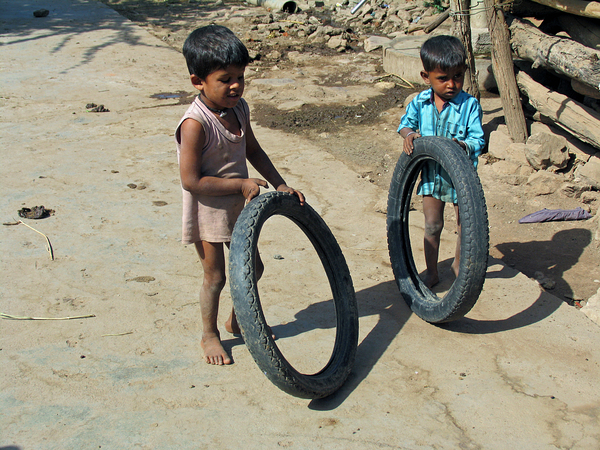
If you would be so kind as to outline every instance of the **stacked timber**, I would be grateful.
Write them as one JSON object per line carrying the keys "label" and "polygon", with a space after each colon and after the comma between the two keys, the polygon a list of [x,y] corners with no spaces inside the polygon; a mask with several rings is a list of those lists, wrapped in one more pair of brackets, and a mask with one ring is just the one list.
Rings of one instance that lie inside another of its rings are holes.
{"label": "stacked timber", "polygon": [[[586,152],[577,154],[576,163],[582,171],[586,165],[586,176],[593,190],[600,190],[600,2],[572,0],[525,0],[504,9],[504,15],[509,33],[510,46],[516,59],[516,80],[525,108],[525,113],[542,122],[555,124],[580,141],[589,145]],[[494,10],[498,11],[501,3],[496,0]]]}

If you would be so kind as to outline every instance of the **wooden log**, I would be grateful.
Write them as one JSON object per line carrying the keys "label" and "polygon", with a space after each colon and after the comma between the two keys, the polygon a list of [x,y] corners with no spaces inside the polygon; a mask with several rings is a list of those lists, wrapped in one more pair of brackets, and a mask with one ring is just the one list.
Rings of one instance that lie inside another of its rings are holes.
{"label": "wooden log", "polygon": [[516,80],[520,89],[529,99],[529,103],[541,114],[549,118],[559,126],[580,140],[600,149],[600,114],[593,110],[568,97],[551,90],[536,82],[528,75],[522,71],[517,74]]}
{"label": "wooden log", "polygon": [[503,10],[508,13],[521,17],[537,17],[554,16],[557,14],[555,9],[535,2],[532,0],[515,0],[511,2],[503,2]]}
{"label": "wooden log", "polygon": [[592,49],[567,38],[546,35],[537,28],[512,16],[508,18],[512,48],[516,55],[533,63],[533,68],[544,67],[598,90],[600,86],[600,51]]}
{"label": "wooden log", "polygon": [[600,18],[600,3],[595,1],[573,0],[532,0],[538,3],[563,12],[580,16],[594,18]]}
{"label": "wooden log", "polygon": [[431,32],[441,25],[445,20],[447,20],[450,15],[450,9],[446,9],[443,13],[438,15],[436,19],[429,23],[423,30],[427,34]]}
{"label": "wooden log", "polygon": [[600,50],[600,23],[596,20],[589,19],[573,15],[565,14],[557,16],[557,21],[564,31],[568,34],[570,38],[580,43],[581,44],[596,50]]}
{"label": "wooden log", "polygon": [[495,0],[484,0],[484,5],[487,11],[488,25],[492,42],[492,65],[503,107],[505,120],[510,136],[515,143],[525,143],[528,135],[525,119],[521,103],[519,90],[515,79],[509,32],[503,11],[495,4]]}

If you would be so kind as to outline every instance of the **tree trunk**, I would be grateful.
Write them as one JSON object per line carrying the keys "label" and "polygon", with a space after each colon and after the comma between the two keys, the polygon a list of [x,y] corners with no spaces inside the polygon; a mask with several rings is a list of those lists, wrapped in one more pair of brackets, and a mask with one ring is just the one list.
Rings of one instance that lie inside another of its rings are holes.
{"label": "tree trunk", "polygon": [[473,51],[470,21],[470,0],[453,0],[452,4],[457,13],[456,18],[459,37],[465,48],[467,57],[466,64],[466,69],[464,87],[465,92],[469,93],[479,100],[480,96],[476,65]]}
{"label": "tree trunk", "polygon": [[519,90],[515,79],[509,32],[504,16],[504,12],[494,4],[494,0],[484,0],[484,4],[486,8],[488,16],[488,26],[492,42],[492,66],[502,102],[506,123],[510,136],[515,143],[525,143],[527,138],[527,129],[524,115],[521,103]]}
{"label": "tree trunk", "polygon": [[552,70],[598,90],[600,85],[600,51],[592,49],[569,39],[544,34],[536,27],[512,17],[509,21],[512,48],[519,57],[533,62],[533,67],[542,67]]}
{"label": "tree trunk", "polygon": [[517,82],[520,89],[529,99],[529,103],[541,114],[547,117],[564,129],[580,140],[600,149],[600,115],[592,109],[584,106],[568,97],[550,90],[544,86],[534,81],[529,75],[522,71],[517,74]]}

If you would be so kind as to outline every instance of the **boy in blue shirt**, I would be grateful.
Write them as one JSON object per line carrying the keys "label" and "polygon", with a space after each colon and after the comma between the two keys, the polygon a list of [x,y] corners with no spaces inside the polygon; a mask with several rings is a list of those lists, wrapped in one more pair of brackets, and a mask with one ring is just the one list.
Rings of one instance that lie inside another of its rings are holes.
{"label": "boy in blue shirt", "polygon": [[[485,143],[482,125],[482,109],[477,99],[462,90],[466,67],[466,52],[460,40],[453,36],[442,35],[429,38],[421,48],[420,55],[424,70],[420,72],[423,79],[431,88],[418,94],[407,107],[406,114],[402,117],[398,132],[404,138],[403,151],[411,156],[413,149],[413,140],[423,136],[441,136],[451,138],[465,150],[473,162],[475,168]],[[456,192],[448,174],[440,165],[433,161],[427,161],[423,167],[417,193],[423,196],[423,211],[425,219],[424,247],[426,270],[423,281],[429,289],[440,281],[437,267],[441,234],[444,224],[444,211],[445,203],[450,202],[454,204],[457,221],[458,238],[452,269],[456,277],[460,266],[460,220]]]}

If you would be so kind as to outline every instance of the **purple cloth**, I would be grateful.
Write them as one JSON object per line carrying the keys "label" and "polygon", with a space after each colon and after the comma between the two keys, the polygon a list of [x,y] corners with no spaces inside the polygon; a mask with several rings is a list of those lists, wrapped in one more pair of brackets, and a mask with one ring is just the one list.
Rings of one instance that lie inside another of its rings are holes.
{"label": "purple cloth", "polygon": [[554,221],[581,220],[589,219],[593,215],[579,207],[572,210],[549,210],[545,208],[541,210],[528,215],[520,219],[518,223],[532,223]]}

